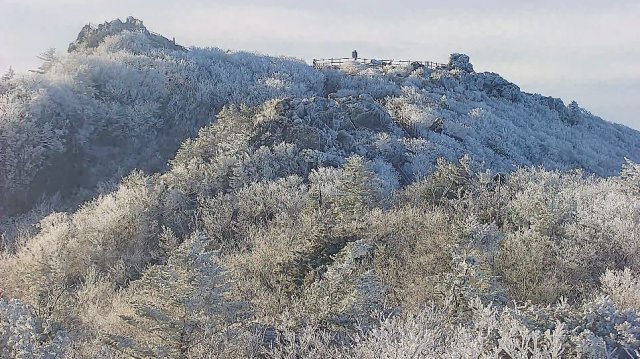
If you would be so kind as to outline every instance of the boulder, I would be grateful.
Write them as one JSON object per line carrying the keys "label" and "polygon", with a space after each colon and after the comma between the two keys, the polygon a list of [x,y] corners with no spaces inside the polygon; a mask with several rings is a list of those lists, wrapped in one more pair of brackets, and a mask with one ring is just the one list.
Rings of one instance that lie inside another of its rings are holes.
{"label": "boulder", "polygon": [[305,148],[317,150],[323,150],[327,143],[321,130],[315,127],[308,126],[304,125],[297,125],[290,128],[286,137],[287,142],[296,144],[300,148]]}
{"label": "boulder", "polygon": [[469,56],[464,54],[455,53],[450,55],[448,67],[452,69],[456,69],[467,72],[474,72],[473,66],[470,62]]}
{"label": "boulder", "polygon": [[361,127],[368,128],[372,130],[380,131],[386,129],[387,124],[380,111],[372,110],[359,113],[356,112],[351,118],[353,123],[357,127]]}
{"label": "boulder", "polygon": [[569,110],[561,99],[547,96],[543,96],[536,93],[533,98],[543,105],[558,113],[559,118],[564,121],[569,122],[570,115]]}
{"label": "boulder", "polygon": [[343,149],[347,152],[348,152],[352,151],[355,146],[356,143],[354,138],[348,132],[344,130],[340,130],[337,134],[336,139],[337,141]]}
{"label": "boulder", "polygon": [[440,118],[436,118],[436,120],[429,126],[429,130],[433,131],[437,133],[442,133],[444,129],[444,127],[443,120]]}

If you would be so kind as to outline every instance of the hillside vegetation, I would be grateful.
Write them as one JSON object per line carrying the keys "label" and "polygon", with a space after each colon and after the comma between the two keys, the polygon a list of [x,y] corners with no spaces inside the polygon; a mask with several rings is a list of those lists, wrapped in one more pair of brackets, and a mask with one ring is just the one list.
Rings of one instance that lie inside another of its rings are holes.
{"label": "hillside vegetation", "polygon": [[415,65],[372,68],[352,63],[338,69],[316,69],[299,60],[212,49],[184,48],[146,29],[137,19],[84,28],[68,54],[45,53],[43,65],[33,74],[7,74],[0,82],[0,358],[480,358],[639,357],[640,340],[640,132],[601,120],[572,103],[524,92],[495,73],[476,73],[465,55],[453,54],[448,67],[432,70]]}

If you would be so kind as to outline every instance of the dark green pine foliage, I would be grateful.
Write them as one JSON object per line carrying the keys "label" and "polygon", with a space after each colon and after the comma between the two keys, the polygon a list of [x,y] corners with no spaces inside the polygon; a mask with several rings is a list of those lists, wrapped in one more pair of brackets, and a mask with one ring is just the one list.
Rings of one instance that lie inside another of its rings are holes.
{"label": "dark green pine foliage", "polygon": [[579,123],[582,115],[583,110],[581,109],[576,101],[572,101],[568,106],[569,112],[568,120],[569,124],[574,125]]}
{"label": "dark green pine foliage", "polygon": [[338,179],[337,183],[338,197],[336,201],[335,212],[337,219],[343,222],[359,221],[367,214],[374,204],[374,183],[375,177],[372,171],[368,169],[364,160],[362,157],[356,155],[348,158]]}
{"label": "dark green pine foliage", "polygon": [[358,232],[358,228],[362,229],[363,220],[375,203],[375,189],[373,184],[376,179],[375,175],[367,166],[363,158],[356,155],[348,158],[337,181],[337,196],[330,200],[322,195],[317,189],[310,192],[310,203],[307,209],[308,213],[314,217],[316,224],[308,234],[309,245],[301,251],[297,252],[294,260],[284,266],[283,272],[287,273],[288,282],[285,287],[288,292],[293,294],[323,276],[327,268],[334,262],[336,254],[343,250],[347,244],[358,239],[350,228]]}
{"label": "dark green pine foliage", "polygon": [[115,350],[122,352],[132,357],[145,358],[189,358],[196,354],[199,347],[226,326],[227,319],[233,319],[234,305],[224,301],[223,295],[228,290],[221,269],[215,262],[212,253],[205,250],[206,239],[201,233],[194,233],[176,248],[166,264],[156,265],[148,269],[139,280],[132,285],[127,293],[134,314],[130,316],[121,316],[124,324],[120,335],[110,335],[107,340]]}

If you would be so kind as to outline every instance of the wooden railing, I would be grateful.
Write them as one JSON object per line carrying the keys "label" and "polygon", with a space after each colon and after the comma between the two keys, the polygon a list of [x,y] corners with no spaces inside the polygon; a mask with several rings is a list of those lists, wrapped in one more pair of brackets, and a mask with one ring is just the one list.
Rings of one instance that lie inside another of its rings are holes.
{"label": "wooden railing", "polygon": [[340,68],[343,64],[356,63],[371,67],[375,67],[377,68],[387,66],[419,65],[433,70],[447,67],[447,64],[440,63],[429,61],[392,60],[377,59],[355,58],[357,59],[349,58],[332,58],[328,59],[313,59],[313,66],[316,68]]}

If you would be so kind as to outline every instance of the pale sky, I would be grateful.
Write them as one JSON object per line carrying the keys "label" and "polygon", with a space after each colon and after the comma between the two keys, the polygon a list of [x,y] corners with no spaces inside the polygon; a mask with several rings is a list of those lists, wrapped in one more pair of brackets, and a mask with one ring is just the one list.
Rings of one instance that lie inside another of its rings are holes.
{"label": "pale sky", "polygon": [[359,0],[346,1],[330,0],[305,1],[285,0],[266,1],[250,0],[138,0],[0,0],[0,73],[11,66],[19,72],[38,67],[37,55],[51,46],[63,53],[84,24],[102,22],[131,15],[144,21],[147,27],[186,46],[215,47],[297,57],[310,61],[314,57],[348,57],[353,49],[357,49],[361,57],[435,61],[446,62],[451,52],[468,53],[476,70],[496,72],[520,86],[524,91],[562,98],[567,103],[574,99],[583,107],[608,121],[622,123],[640,130],[640,0],[535,0],[521,1],[485,0],[481,1],[461,0],[407,0],[403,1]]}

